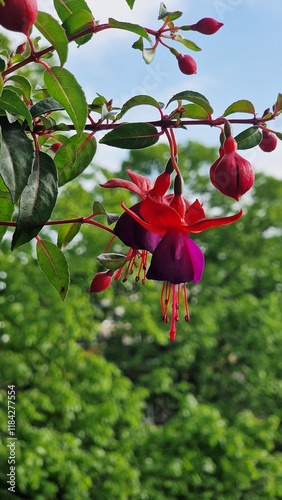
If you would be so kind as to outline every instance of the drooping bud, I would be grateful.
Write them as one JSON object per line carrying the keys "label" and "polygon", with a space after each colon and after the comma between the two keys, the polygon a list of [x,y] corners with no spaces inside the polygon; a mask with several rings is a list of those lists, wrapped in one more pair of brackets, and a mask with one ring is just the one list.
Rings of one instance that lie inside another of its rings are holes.
{"label": "drooping bud", "polygon": [[265,152],[271,152],[275,150],[277,146],[277,142],[278,142],[277,138],[274,134],[270,132],[266,129],[263,129],[262,132],[262,139],[260,143],[259,144],[260,149]]}
{"label": "drooping bud", "polygon": [[188,55],[184,55],[179,53],[177,56],[178,64],[180,71],[185,74],[188,75],[196,74],[197,72],[197,64],[195,60],[192,56]]}
{"label": "drooping bud", "polygon": [[30,30],[36,19],[38,13],[38,9],[37,0],[5,0],[5,5],[0,5],[0,24],[5,28],[9,30],[23,33],[28,36]]}
{"label": "drooping bud", "polygon": [[215,161],[211,167],[210,172],[210,179],[213,185],[223,194],[233,198],[238,201],[240,197],[248,191],[254,185],[254,171],[250,163],[236,152],[237,148],[237,144],[235,140],[232,136],[229,136],[223,144],[223,148],[224,154]]}
{"label": "drooping bud", "polygon": [[103,271],[98,273],[94,276],[90,285],[89,292],[88,291],[89,294],[102,292],[103,291],[107,289],[111,284],[112,278],[115,272],[116,271],[110,270],[106,271]]}
{"label": "drooping bud", "polygon": [[223,25],[224,24],[212,18],[206,17],[200,20],[196,23],[190,26],[190,29],[198,32],[205,35],[211,35],[217,32]]}
{"label": "drooping bud", "polygon": [[62,145],[62,143],[58,141],[59,142],[55,142],[50,145],[50,150],[54,153],[56,153],[60,148]]}

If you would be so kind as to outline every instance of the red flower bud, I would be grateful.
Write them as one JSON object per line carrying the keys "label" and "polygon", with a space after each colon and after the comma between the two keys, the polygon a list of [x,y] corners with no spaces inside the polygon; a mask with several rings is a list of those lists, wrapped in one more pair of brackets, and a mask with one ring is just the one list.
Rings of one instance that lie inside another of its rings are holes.
{"label": "red flower bud", "polygon": [[51,144],[50,148],[52,152],[56,153],[58,150],[62,145],[62,143],[60,142],[56,142],[52,144]]}
{"label": "red flower bud", "polygon": [[95,275],[92,280],[89,291],[89,294],[101,292],[107,289],[111,284],[112,278],[115,272],[115,271],[111,270],[107,270],[109,271],[100,272]]}
{"label": "red flower bud", "polygon": [[16,55],[17,54],[23,55],[25,53],[26,49],[26,42],[25,42],[21,44],[17,47],[16,51]]}
{"label": "red flower bud", "polygon": [[177,57],[179,68],[181,72],[187,75],[197,74],[197,64],[193,57],[189,55],[178,54],[176,57]]}
{"label": "red flower bud", "polygon": [[28,36],[30,30],[36,19],[38,11],[37,0],[5,0],[5,5],[0,5],[0,24],[5,28],[12,31],[21,32]]}
{"label": "red flower bud", "polygon": [[265,152],[271,152],[276,149],[277,143],[278,142],[277,138],[274,134],[270,132],[266,129],[263,129],[262,132],[262,139],[260,143],[259,144],[260,149]]}
{"label": "red flower bud", "polygon": [[[250,163],[236,152],[237,144],[234,138],[230,136],[226,140],[223,146],[224,152],[223,156],[218,158],[211,167],[210,172],[210,179],[213,185],[223,194],[233,198],[238,201],[240,197],[248,191],[254,185],[254,172]],[[234,149],[236,143],[236,149]]]}
{"label": "red flower bud", "polygon": [[191,30],[197,31],[202,34],[209,35],[211,35],[217,32],[223,25],[223,23],[219,22],[212,18],[206,17],[207,18],[203,18],[196,23],[191,26],[190,27]]}

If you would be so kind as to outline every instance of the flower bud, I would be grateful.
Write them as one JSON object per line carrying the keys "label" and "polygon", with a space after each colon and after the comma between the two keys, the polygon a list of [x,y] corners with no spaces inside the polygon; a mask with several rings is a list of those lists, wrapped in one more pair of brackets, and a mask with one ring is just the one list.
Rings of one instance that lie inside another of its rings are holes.
{"label": "flower bud", "polygon": [[[250,163],[233,150],[232,141],[228,141],[227,148],[225,149],[226,140],[223,146],[225,153],[215,161],[210,170],[210,179],[213,185],[223,194],[233,198],[238,201],[240,197],[248,191],[254,185],[254,172]],[[236,142],[231,136],[227,139],[232,139],[236,144]],[[227,151],[232,150],[229,152],[225,152]]]}
{"label": "flower bud", "polygon": [[25,42],[21,44],[17,47],[16,52],[16,54],[23,55],[25,53],[26,49],[26,42]]}
{"label": "flower bud", "polygon": [[92,280],[89,291],[89,294],[101,292],[107,289],[111,284],[112,278],[115,272],[115,271],[111,270],[107,270],[109,271],[100,272],[95,275]]}
{"label": "flower bud", "polygon": [[9,30],[23,33],[28,36],[30,30],[36,19],[38,11],[37,0],[5,0],[5,5],[0,5],[0,24],[5,28]]}
{"label": "flower bud", "polygon": [[219,22],[212,18],[206,17],[207,18],[203,18],[196,23],[190,26],[190,29],[198,32],[205,35],[211,35],[217,32],[223,25],[223,23]]}
{"label": "flower bud", "polygon": [[188,75],[196,74],[197,72],[197,64],[193,57],[189,55],[184,55],[179,53],[177,56],[178,64],[180,71],[185,74]]}
{"label": "flower bud", "polygon": [[50,150],[54,153],[56,153],[60,148],[63,144],[62,143],[58,141],[59,142],[55,142],[50,145]]}
{"label": "flower bud", "polygon": [[276,149],[277,143],[278,142],[277,138],[274,134],[270,132],[266,129],[263,129],[262,132],[262,139],[260,143],[259,144],[260,149],[265,152],[271,152]]}

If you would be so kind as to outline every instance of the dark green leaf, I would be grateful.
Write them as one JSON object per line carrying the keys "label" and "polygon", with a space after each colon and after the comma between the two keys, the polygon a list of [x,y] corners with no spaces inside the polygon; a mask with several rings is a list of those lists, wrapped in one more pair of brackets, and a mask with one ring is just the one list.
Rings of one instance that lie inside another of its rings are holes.
{"label": "dark green leaf", "polygon": [[171,102],[176,101],[180,101],[185,100],[197,104],[205,110],[210,114],[214,113],[213,112],[213,109],[210,104],[207,98],[203,95],[197,92],[193,91],[183,91],[173,96],[169,101],[167,105],[168,106]]}
{"label": "dark green leaf", "polygon": [[153,98],[147,95],[137,95],[126,101],[122,107],[120,112],[117,116],[118,120],[119,119],[130,109],[136,106],[145,105],[147,105],[155,107],[158,109],[162,107],[158,101],[157,101]]}
{"label": "dark green leaf", "polygon": [[97,215],[105,215],[107,219],[108,224],[110,225],[115,222],[119,219],[119,215],[117,214],[111,214],[107,212],[102,204],[103,203],[97,202],[99,201],[94,201],[92,210],[93,216],[94,217]]}
{"label": "dark green leaf", "polygon": [[235,102],[230,105],[225,111],[223,115],[224,116],[230,115],[230,114],[238,112],[254,114],[255,116],[255,109],[253,104],[248,100],[243,99]]}
{"label": "dark green leaf", "polygon": [[58,171],[59,185],[60,187],[70,181],[79,175],[85,170],[92,160],[95,154],[97,146],[96,138],[85,132],[80,136],[75,135],[70,138],[68,142],[59,149],[56,154],[54,160]]}
{"label": "dark green leaf", "polygon": [[112,18],[109,18],[108,22],[110,26],[116,28],[125,30],[131,32],[135,33],[149,41],[151,41],[149,36],[146,30],[142,27],[136,24],[134,24],[126,22],[120,22]]}
{"label": "dark green leaf", "polygon": [[62,105],[72,120],[78,135],[81,135],[85,127],[88,110],[87,102],[83,91],[73,74],[64,68],[60,67],[53,67],[48,70],[46,70],[44,74],[45,84],[50,95]]}
{"label": "dark green leaf", "polygon": [[59,102],[52,98],[45,98],[47,99],[43,99],[35,104],[30,108],[30,112],[33,118],[49,113],[53,111],[63,110],[64,108]]}
{"label": "dark green leaf", "polygon": [[41,240],[37,242],[37,248],[36,246],[38,264],[41,270],[48,280],[52,286],[56,289],[60,296],[63,301],[65,299],[69,288],[70,279],[68,265],[67,261],[62,251],[56,245],[49,241],[45,240]]}
{"label": "dark green leaf", "polygon": [[105,267],[108,269],[112,270],[116,270],[124,266],[128,259],[125,255],[116,253],[105,253],[98,256],[97,255],[97,260]]}
{"label": "dark green leaf", "polygon": [[[14,206],[8,191],[1,178],[0,176],[0,220],[3,221],[10,221],[12,217]],[[2,239],[7,229],[8,228],[4,226],[0,226],[0,243]]]}
{"label": "dark green leaf", "polygon": [[32,118],[30,112],[28,108],[17,93],[17,92],[10,89],[4,87],[2,94],[0,98],[0,108],[4,109],[13,115],[18,115],[24,117],[27,121],[31,130],[32,128]]}
{"label": "dark green leaf", "polygon": [[[68,17],[63,23],[63,27],[66,31],[68,37],[78,34],[92,25],[94,21],[93,16],[88,10],[81,10],[75,12]],[[90,34],[77,39],[76,42],[78,45],[82,45],[90,40],[93,35],[94,34]]]}
{"label": "dark green leaf", "polygon": [[49,42],[53,46],[57,53],[59,57],[61,65],[63,66],[67,59],[68,51],[68,40],[65,31],[56,19],[55,19],[49,14],[45,12],[38,12],[37,18],[35,24],[35,25],[38,30]]}
{"label": "dark green leaf", "polygon": [[16,228],[12,242],[12,250],[29,241],[38,234],[40,230],[49,219],[55,205],[58,191],[57,180],[57,173],[55,165],[51,157],[44,153],[40,152],[36,157],[33,170],[29,177],[27,185],[21,194],[19,211]]}
{"label": "dark green leaf", "polygon": [[74,13],[83,10],[91,11],[87,4],[88,3],[84,0],[54,0],[54,6],[59,17],[62,21],[63,22],[70,16]]}
{"label": "dark green leaf", "polygon": [[121,125],[115,129],[106,134],[99,142],[107,145],[116,147],[124,149],[142,149],[150,146],[154,144],[159,140],[158,131],[153,125],[145,123],[130,123]]}
{"label": "dark green leaf", "polygon": [[126,0],[126,2],[130,8],[131,10],[133,8],[135,1],[136,0]]}
{"label": "dark green leaf", "polygon": [[143,46],[144,46],[143,42],[143,38],[141,36],[137,41],[133,43],[132,48],[143,51]]}
{"label": "dark green leaf", "polygon": [[60,248],[65,248],[74,238],[79,232],[82,225],[81,223],[70,223],[68,224],[63,224],[60,228],[58,233],[57,246]]}
{"label": "dark green leaf", "polygon": [[235,138],[236,141],[238,145],[238,149],[248,149],[252,148],[256,146],[260,143],[262,139],[262,135],[258,127],[254,126],[249,128],[238,134]]}
{"label": "dark green leaf", "polygon": [[11,75],[8,80],[16,82],[20,87],[22,91],[23,98],[25,102],[30,100],[31,92],[31,85],[28,79],[25,77],[21,75]]}
{"label": "dark green leaf", "polygon": [[6,118],[0,118],[0,125],[2,129],[2,146],[0,156],[0,174],[4,182],[10,193],[13,203],[17,202],[22,192],[28,181],[29,176],[32,170],[34,158],[34,152],[32,143],[22,129],[18,122],[11,123],[10,124]]}

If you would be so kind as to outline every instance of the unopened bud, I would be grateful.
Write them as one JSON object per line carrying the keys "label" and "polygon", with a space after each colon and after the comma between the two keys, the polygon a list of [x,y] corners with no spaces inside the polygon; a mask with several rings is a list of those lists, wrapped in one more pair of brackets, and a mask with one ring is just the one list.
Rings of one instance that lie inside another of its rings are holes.
{"label": "unopened bud", "polygon": [[9,30],[23,33],[28,36],[30,30],[36,19],[38,11],[37,0],[6,0],[4,5],[0,5],[0,24],[5,28]]}
{"label": "unopened bud", "polygon": [[180,71],[185,74],[188,75],[196,74],[197,72],[197,64],[195,60],[192,56],[188,55],[184,55],[179,53],[177,56],[178,64]]}
{"label": "unopened bud", "polygon": [[89,294],[102,292],[103,291],[107,289],[111,284],[112,278],[114,274],[115,271],[111,270],[107,270],[109,271],[100,272],[95,275],[92,280],[89,290]]}
{"label": "unopened bud", "polygon": [[[237,144],[235,140],[230,136],[226,149],[225,147],[227,138],[223,146],[225,153],[215,161],[210,170],[210,179],[213,185],[223,194],[233,198],[238,201],[240,197],[248,191],[254,185],[254,172],[250,163],[236,152]],[[236,148],[234,152],[234,144],[231,139],[236,143]]]}
{"label": "unopened bud", "polygon": [[200,20],[196,23],[190,26],[190,29],[206,35],[211,35],[217,32],[223,25],[224,24],[212,18],[206,17]]}
{"label": "unopened bud", "polygon": [[262,132],[262,139],[260,143],[259,144],[260,149],[265,152],[271,152],[275,150],[277,146],[277,142],[278,142],[277,138],[274,134],[270,132],[266,129],[263,129]]}

